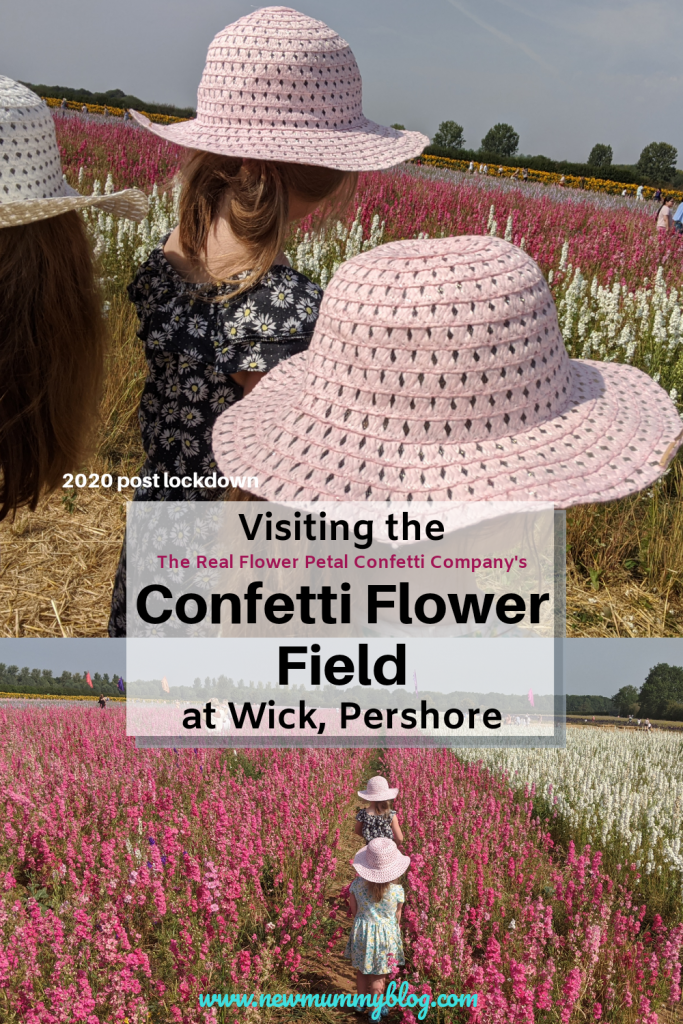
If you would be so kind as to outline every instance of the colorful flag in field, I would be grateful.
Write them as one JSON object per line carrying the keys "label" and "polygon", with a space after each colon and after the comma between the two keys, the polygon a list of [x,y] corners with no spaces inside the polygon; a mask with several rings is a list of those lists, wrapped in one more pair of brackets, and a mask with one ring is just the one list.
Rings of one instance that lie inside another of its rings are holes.
{"label": "colorful flag in field", "polygon": [[533,692],[530,688],[528,695],[528,699],[531,705],[534,706],[534,697]]}
{"label": "colorful flag in field", "polygon": [[122,677],[119,677],[117,685],[118,689],[120,693],[124,693],[124,685]]}
{"label": "colorful flag in field", "polygon": [[418,692],[418,688],[416,672],[414,670],[414,690],[417,695]]}
{"label": "colorful flag in field", "polygon": [[163,676],[161,684],[162,688],[163,691],[168,693],[169,692],[169,685],[167,680],[165,676],[164,678]]}
{"label": "colorful flag in field", "polygon": [[86,683],[91,687],[89,688],[93,688],[93,685],[91,677],[89,673],[90,672],[86,672]]}

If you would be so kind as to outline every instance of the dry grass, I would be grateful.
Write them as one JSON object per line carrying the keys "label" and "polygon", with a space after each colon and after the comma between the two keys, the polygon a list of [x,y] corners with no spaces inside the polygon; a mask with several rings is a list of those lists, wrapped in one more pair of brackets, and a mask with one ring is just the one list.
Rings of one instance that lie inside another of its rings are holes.
{"label": "dry grass", "polygon": [[[567,635],[573,637],[683,637],[683,465],[678,459],[663,483],[644,494],[605,506],[583,506],[567,512]],[[0,523],[0,636],[54,636],[105,637],[111,592],[125,525],[125,505],[133,493],[86,489],[59,492],[43,502],[35,513],[20,512],[14,522]],[[145,461],[137,421],[137,408],[146,373],[142,345],[135,336],[137,318],[121,287],[112,290],[109,317],[112,338],[96,453],[88,469],[93,472],[132,476]]]}

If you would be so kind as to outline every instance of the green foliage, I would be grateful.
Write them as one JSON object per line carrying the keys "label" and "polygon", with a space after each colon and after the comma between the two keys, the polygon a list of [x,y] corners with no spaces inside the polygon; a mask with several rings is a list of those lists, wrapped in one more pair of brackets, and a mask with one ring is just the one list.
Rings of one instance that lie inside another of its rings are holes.
{"label": "green foliage", "polygon": [[498,123],[489,130],[481,142],[481,151],[487,153],[492,153],[499,157],[505,158],[514,156],[518,149],[519,143],[519,135],[510,124],[502,123]]}
{"label": "green foliage", "polygon": [[677,149],[673,146],[664,142],[656,143],[652,142],[641,151],[637,166],[640,172],[654,184],[661,184],[671,182],[676,174]]}
{"label": "green foliage", "polygon": [[661,718],[665,717],[671,704],[683,702],[683,668],[676,666],[671,666],[665,663],[659,663],[651,669],[639,693],[639,712],[642,717],[655,718]]}
{"label": "green foliage", "polygon": [[611,168],[613,156],[613,151],[610,145],[599,143],[593,146],[587,161],[588,166],[597,170],[605,170]]}
{"label": "green foliage", "polygon": [[465,144],[464,133],[463,127],[454,121],[450,120],[441,123],[432,141],[432,145],[446,147],[455,150],[459,150],[463,148]]}
{"label": "green foliage", "polygon": [[397,123],[390,125],[390,127],[396,130],[404,131],[406,130],[405,125]]}
{"label": "green foliage", "polygon": [[614,706],[611,699],[603,696],[595,695],[567,695],[566,700],[566,711],[567,715],[581,715],[585,716],[600,715],[610,715],[614,714]]}
{"label": "green foliage", "polygon": [[639,707],[639,696],[638,691],[633,685],[625,685],[613,696],[612,701],[617,713],[622,716],[634,715],[638,713]]}
{"label": "green foliage", "polygon": [[61,86],[48,86],[41,84],[34,84],[23,82],[23,84],[41,96],[97,105],[105,105],[125,109],[129,108],[183,118],[194,118],[196,111],[192,108],[181,108],[168,104],[147,103],[132,95],[127,94],[119,89],[115,89],[100,93],[94,93],[86,89],[77,89]]}

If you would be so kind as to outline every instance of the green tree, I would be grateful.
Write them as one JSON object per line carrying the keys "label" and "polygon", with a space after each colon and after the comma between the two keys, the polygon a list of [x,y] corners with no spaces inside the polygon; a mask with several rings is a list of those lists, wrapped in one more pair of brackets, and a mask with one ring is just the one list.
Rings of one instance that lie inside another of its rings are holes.
{"label": "green tree", "polygon": [[638,691],[633,685],[627,685],[620,688],[618,692],[613,696],[612,701],[614,707],[619,715],[626,716],[633,714],[637,714],[639,706],[639,696]]}
{"label": "green tree", "polygon": [[683,668],[676,666],[671,666],[665,663],[659,663],[650,670],[642,687],[639,694],[639,715],[653,718],[660,718],[665,714],[670,703],[683,702]]}
{"label": "green tree", "polygon": [[594,145],[591,151],[587,162],[589,166],[598,170],[606,170],[611,167],[613,158],[613,151],[610,145],[598,143]]}
{"label": "green tree", "polygon": [[406,131],[405,125],[397,123],[396,124],[392,124],[390,127],[396,130],[402,131]]}
{"label": "green tree", "polygon": [[441,122],[435,135],[432,140],[432,145],[453,149],[463,149],[465,145],[464,130],[462,126],[452,120]]}
{"label": "green tree", "polygon": [[643,176],[658,184],[671,181],[676,173],[677,149],[673,146],[663,142],[657,143],[653,142],[646,146],[641,153],[637,165],[638,169]]}
{"label": "green tree", "polygon": [[481,142],[481,152],[494,154],[500,157],[512,157],[517,152],[519,144],[519,135],[510,124],[498,123],[489,130]]}

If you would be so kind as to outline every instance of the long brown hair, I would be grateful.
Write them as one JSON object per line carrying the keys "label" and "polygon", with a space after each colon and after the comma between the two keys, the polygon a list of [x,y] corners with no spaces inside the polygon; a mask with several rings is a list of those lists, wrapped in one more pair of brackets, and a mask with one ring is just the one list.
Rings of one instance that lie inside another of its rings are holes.
{"label": "long brown hair", "polygon": [[232,295],[237,296],[252,287],[270,268],[285,242],[289,231],[289,195],[293,194],[305,201],[319,204],[317,220],[318,226],[345,207],[356,190],[357,173],[320,167],[259,160],[246,168],[241,158],[232,158],[197,150],[189,158],[182,171],[183,184],[179,208],[179,240],[183,253],[194,267],[198,267],[206,251],[210,229],[221,213],[225,216],[232,234],[245,248],[245,258],[221,269],[215,281],[234,285]]}
{"label": "long brown hair", "polygon": [[79,471],[88,455],[99,404],[107,332],[102,313],[102,299],[95,277],[91,246],[82,217],[72,211],[36,223],[0,228],[0,520],[24,504],[33,510],[42,496],[62,484],[64,473]]}

